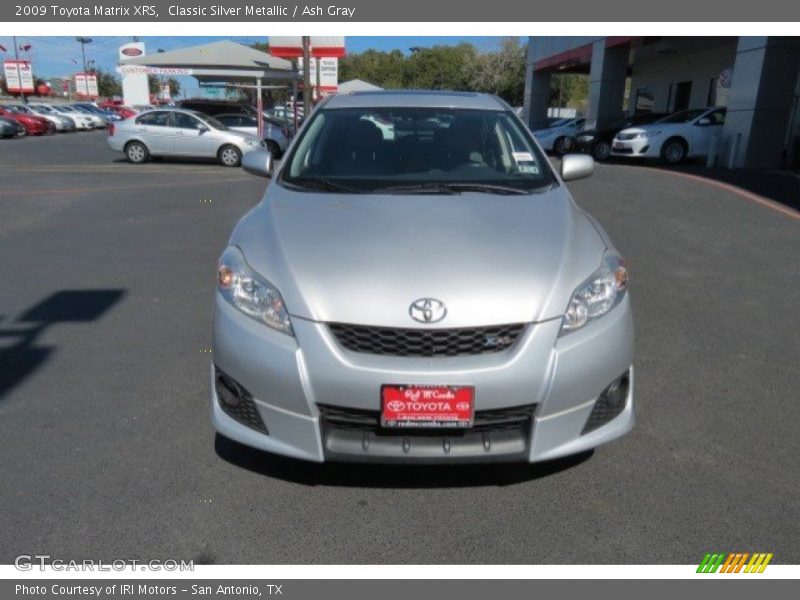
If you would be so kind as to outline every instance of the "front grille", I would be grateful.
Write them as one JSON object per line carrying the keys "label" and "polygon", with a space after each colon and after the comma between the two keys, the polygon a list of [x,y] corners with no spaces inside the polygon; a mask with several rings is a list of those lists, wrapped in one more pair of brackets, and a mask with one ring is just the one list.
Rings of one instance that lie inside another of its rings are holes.
{"label": "front grille", "polygon": [[613,147],[613,152],[617,154],[633,154],[633,150],[632,148],[622,147]]}
{"label": "front grille", "polygon": [[528,459],[530,437],[535,405],[480,411],[476,411],[473,427],[459,430],[449,429],[445,430],[413,429],[406,428],[388,429],[380,427],[380,411],[317,405],[320,411],[324,451],[327,460],[395,462],[421,462],[524,461]]}
{"label": "front grille", "polygon": [[[371,432],[376,432],[387,435],[407,435],[414,429],[404,428],[382,428],[380,424],[380,411],[376,410],[350,408],[327,405],[318,405],[323,423],[337,428]],[[529,426],[534,414],[535,405],[523,406],[499,409],[481,410],[475,412],[473,426],[468,429],[447,429],[447,435],[458,435],[466,431],[477,432],[495,432]],[[430,429],[419,429],[427,435],[440,435],[432,433]]]}
{"label": "front grille", "polygon": [[353,352],[404,357],[447,357],[495,353],[510,349],[521,336],[525,328],[525,324],[517,324],[468,328],[433,329],[391,328],[334,323],[328,325],[340,345]]}

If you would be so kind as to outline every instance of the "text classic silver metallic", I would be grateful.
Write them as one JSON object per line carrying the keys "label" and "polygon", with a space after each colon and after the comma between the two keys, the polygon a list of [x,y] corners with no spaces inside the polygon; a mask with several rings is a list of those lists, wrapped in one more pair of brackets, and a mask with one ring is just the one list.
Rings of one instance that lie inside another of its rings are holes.
{"label": "text classic silver metallic", "polygon": [[625,264],[598,223],[576,205],[563,182],[592,174],[593,164],[589,156],[565,156],[560,175],[554,172],[530,134],[506,104],[490,95],[442,92],[370,92],[333,96],[314,111],[276,169],[269,154],[260,148],[244,155],[243,167],[250,172],[272,177],[262,201],[239,221],[220,259],[213,323],[212,405],[214,426],[220,435],[262,450],[311,461],[334,461],[430,463],[540,461],[584,451],[626,434],[633,427],[633,330]]}

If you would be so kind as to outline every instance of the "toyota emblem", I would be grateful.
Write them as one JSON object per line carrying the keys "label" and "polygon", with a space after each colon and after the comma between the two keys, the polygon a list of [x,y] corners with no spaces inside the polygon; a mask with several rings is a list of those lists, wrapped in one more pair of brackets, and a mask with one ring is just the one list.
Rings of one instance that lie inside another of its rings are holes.
{"label": "toyota emblem", "polygon": [[444,319],[447,313],[446,305],[439,300],[432,298],[421,298],[416,300],[410,305],[409,312],[410,316],[415,320],[422,323],[435,323]]}

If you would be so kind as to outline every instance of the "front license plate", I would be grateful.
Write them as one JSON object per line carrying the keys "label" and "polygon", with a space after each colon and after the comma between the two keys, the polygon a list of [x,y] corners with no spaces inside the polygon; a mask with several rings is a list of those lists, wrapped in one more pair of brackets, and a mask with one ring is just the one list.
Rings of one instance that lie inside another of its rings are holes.
{"label": "front license plate", "polygon": [[474,388],[470,386],[406,385],[382,385],[381,392],[381,425],[386,428],[470,428],[474,420]]}
{"label": "front license plate", "polygon": [[625,149],[625,145],[617,143],[615,144],[613,144],[613,149],[616,150],[621,150]]}

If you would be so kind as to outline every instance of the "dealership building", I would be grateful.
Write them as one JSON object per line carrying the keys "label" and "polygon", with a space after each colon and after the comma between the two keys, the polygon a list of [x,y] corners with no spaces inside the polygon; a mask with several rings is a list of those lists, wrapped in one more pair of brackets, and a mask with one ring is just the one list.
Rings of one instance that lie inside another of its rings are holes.
{"label": "dealership building", "polygon": [[554,74],[581,73],[589,77],[589,90],[586,128],[603,127],[627,112],[668,112],[712,106],[727,106],[726,120],[717,144],[716,164],[736,168],[775,169],[800,166],[800,37],[529,37],[525,93],[525,115],[532,129],[545,126],[552,97],[551,79]]}

